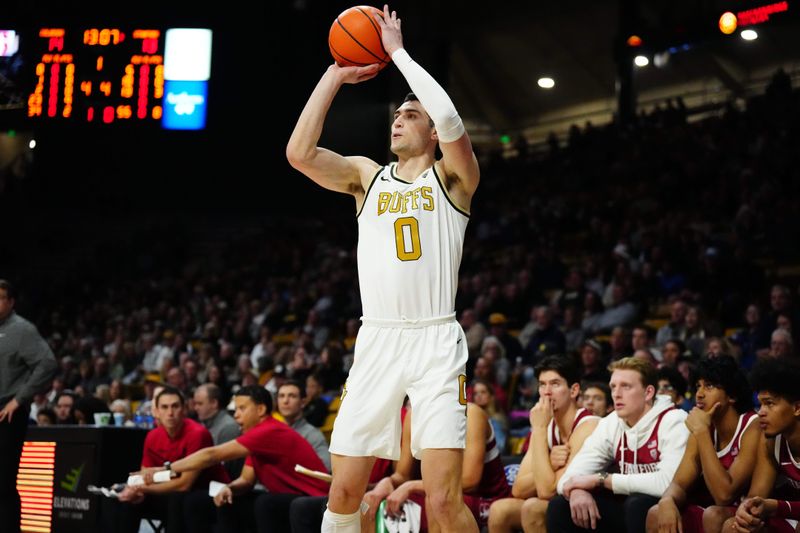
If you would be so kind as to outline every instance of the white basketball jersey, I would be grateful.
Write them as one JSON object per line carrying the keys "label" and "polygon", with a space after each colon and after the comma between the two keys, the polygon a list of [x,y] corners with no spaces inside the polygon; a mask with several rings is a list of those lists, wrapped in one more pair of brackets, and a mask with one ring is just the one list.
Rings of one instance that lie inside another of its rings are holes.
{"label": "white basketball jersey", "polygon": [[358,217],[359,236],[358,247],[358,270],[363,313],[364,317],[384,319],[421,319],[441,316],[453,313],[465,232],[470,215],[454,205],[433,167],[428,168],[412,183],[401,180],[396,173],[396,163],[391,163],[380,170],[373,179]]}

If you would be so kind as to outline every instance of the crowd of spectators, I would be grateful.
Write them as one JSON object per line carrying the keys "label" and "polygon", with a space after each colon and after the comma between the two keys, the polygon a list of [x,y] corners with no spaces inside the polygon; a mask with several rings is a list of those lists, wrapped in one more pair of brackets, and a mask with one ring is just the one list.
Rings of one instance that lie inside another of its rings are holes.
{"label": "crowd of spectators", "polygon": [[[800,173],[796,147],[800,141],[800,103],[797,92],[773,89],[769,97],[754,97],[742,106],[731,104],[701,120],[690,120],[686,109],[672,107],[642,116],[633,125],[574,128],[566,145],[553,144],[547,153],[504,158],[497,153],[480,154],[483,174],[467,236],[455,308],[471,350],[467,378],[480,380],[469,392],[478,394],[498,432],[512,431],[528,419],[515,420],[514,412],[527,412],[538,396],[532,367],[545,356],[557,354],[576,358],[585,382],[607,382],[606,364],[629,354],[650,359],[663,367],[676,369],[691,394],[693,363],[708,353],[730,353],[748,370],[760,356],[793,356],[800,327],[797,278],[777,275],[800,260],[797,252]],[[339,394],[350,367],[360,311],[355,255],[355,227],[319,215],[283,221],[232,237],[206,256],[191,255],[181,237],[153,231],[135,241],[102,245],[103,276],[86,261],[93,283],[70,283],[69,276],[36,294],[36,307],[24,310],[48,339],[61,367],[50,391],[38,397],[31,417],[40,423],[92,423],[94,413],[106,407],[133,423],[138,408],[153,397],[150,383],[164,382],[192,397],[200,385],[213,382],[221,392],[221,405],[228,405],[234,389],[258,383],[275,393],[289,379],[305,384],[306,420],[320,428],[326,423],[330,401]]]}

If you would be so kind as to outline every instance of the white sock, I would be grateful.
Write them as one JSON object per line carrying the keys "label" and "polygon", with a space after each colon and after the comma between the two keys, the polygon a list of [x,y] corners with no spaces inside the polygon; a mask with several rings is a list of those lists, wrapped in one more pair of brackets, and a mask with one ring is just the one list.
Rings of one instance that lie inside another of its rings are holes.
{"label": "white sock", "polygon": [[321,533],[360,533],[361,528],[360,519],[360,513],[357,511],[351,514],[341,514],[335,513],[326,508],[323,517],[321,529]]}

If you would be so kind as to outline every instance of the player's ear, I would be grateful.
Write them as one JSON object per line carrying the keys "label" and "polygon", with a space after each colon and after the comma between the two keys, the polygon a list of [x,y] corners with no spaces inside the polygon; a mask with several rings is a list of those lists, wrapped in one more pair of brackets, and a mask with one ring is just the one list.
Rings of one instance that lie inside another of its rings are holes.
{"label": "player's ear", "polygon": [[653,401],[654,398],[656,394],[656,388],[651,385],[647,385],[645,389],[645,397],[646,401]]}
{"label": "player's ear", "polygon": [[578,383],[573,383],[570,388],[570,395],[573,400],[576,400],[580,395],[581,390],[580,388],[580,384]]}

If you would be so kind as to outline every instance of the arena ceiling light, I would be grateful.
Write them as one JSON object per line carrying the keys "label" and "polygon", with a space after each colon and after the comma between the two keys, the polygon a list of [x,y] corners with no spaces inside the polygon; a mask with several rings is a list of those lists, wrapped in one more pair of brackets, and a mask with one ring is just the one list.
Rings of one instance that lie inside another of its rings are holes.
{"label": "arena ceiling light", "polygon": [[758,38],[758,34],[755,30],[749,29],[744,29],[740,34],[741,38],[747,41],[752,41],[757,39]]}
{"label": "arena ceiling light", "polygon": [[637,55],[634,59],[634,64],[638,67],[644,67],[648,65],[649,64],[649,60],[647,56],[641,55]]}
{"label": "arena ceiling light", "polygon": [[555,83],[553,79],[549,77],[542,77],[538,79],[537,83],[540,88],[547,89],[551,89],[554,87]]}

